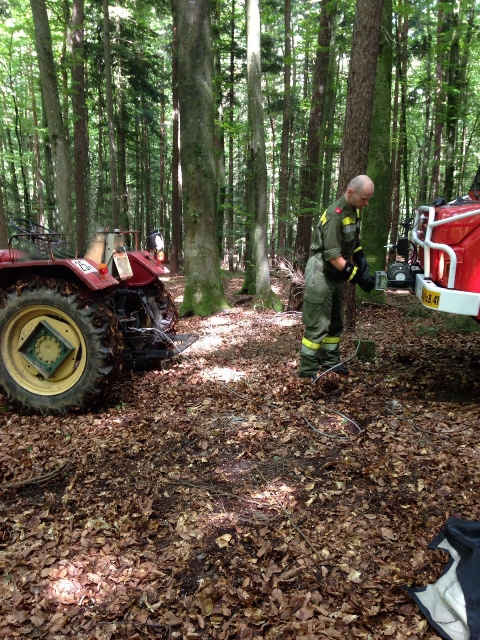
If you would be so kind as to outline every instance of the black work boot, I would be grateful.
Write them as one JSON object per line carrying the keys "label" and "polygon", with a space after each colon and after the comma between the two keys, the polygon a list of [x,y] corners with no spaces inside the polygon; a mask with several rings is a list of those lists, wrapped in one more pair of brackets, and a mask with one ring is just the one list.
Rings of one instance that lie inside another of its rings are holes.
{"label": "black work boot", "polygon": [[347,366],[345,366],[342,362],[338,364],[331,367],[324,366],[323,370],[325,371],[323,372],[330,372],[330,371],[338,374],[339,375],[350,375],[350,372]]}

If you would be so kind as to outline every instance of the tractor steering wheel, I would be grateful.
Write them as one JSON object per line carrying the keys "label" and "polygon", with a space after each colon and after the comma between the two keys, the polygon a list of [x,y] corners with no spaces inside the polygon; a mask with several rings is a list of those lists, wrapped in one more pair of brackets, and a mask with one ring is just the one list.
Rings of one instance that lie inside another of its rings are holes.
{"label": "tractor steering wheel", "polygon": [[25,234],[37,237],[41,235],[50,234],[59,235],[47,228],[33,221],[27,219],[19,218],[13,218],[9,220],[12,227],[14,227],[18,231]]}

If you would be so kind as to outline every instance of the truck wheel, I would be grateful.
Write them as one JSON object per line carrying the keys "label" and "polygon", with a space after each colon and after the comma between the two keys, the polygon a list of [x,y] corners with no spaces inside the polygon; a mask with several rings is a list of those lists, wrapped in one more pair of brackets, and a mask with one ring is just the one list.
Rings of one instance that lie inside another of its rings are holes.
{"label": "truck wheel", "polygon": [[39,280],[28,283],[17,283],[15,289],[7,293],[0,309],[0,381],[9,397],[27,408],[44,413],[64,413],[74,408],[92,404],[100,395],[104,395],[119,366],[122,349],[122,337],[117,328],[116,316],[105,302],[97,298],[88,290],[67,282]]}

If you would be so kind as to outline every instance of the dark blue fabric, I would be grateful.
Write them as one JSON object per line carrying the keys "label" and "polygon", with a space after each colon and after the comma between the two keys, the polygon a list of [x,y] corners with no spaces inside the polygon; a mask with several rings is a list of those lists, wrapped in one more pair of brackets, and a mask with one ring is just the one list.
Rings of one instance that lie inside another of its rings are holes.
{"label": "dark blue fabric", "polygon": [[[480,640],[480,522],[467,520],[451,517],[446,522],[443,533],[450,544],[454,547],[461,557],[457,567],[457,575],[465,597],[468,625],[470,633],[470,640]],[[430,548],[435,548],[438,536],[430,544]]]}

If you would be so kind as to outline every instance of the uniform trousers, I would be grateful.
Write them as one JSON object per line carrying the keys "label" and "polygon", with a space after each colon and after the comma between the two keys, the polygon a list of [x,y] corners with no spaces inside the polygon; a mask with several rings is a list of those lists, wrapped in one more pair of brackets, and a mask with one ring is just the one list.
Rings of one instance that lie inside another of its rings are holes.
{"label": "uniform trousers", "polygon": [[319,367],[327,369],[340,363],[340,337],[344,327],[343,316],[343,281],[331,279],[324,274],[324,264],[321,256],[317,254],[311,257],[306,265],[305,276],[306,284],[303,305],[302,321],[306,325],[301,347],[299,376],[304,377],[316,376]]}

